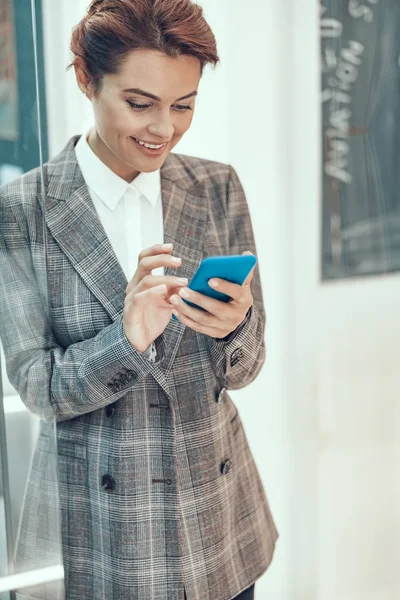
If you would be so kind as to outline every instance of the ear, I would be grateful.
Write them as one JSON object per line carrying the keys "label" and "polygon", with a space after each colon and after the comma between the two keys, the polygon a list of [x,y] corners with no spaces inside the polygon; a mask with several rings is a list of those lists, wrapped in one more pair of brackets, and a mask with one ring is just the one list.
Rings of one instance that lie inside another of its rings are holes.
{"label": "ear", "polygon": [[75,74],[78,86],[81,91],[91,100],[92,96],[92,92],[91,88],[90,79],[84,66],[82,62],[78,59],[74,65]]}

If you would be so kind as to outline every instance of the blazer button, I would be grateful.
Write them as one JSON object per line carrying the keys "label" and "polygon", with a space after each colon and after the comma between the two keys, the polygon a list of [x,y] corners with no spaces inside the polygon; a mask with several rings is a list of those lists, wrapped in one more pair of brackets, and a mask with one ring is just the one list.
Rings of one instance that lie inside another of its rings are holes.
{"label": "blazer button", "polygon": [[243,355],[243,353],[242,348],[237,348],[232,354],[231,356],[230,363],[232,367],[236,365],[241,359]]}
{"label": "blazer button", "polygon": [[111,404],[106,407],[106,416],[109,418],[113,417],[115,413],[115,406],[112,404]]}
{"label": "blazer button", "polygon": [[126,376],[127,374],[128,382],[129,382],[137,378],[138,376],[136,372],[131,370],[128,370]]}
{"label": "blazer button", "polygon": [[225,393],[226,389],[224,386],[220,391],[217,397],[217,403],[220,404],[222,402],[224,393]]}
{"label": "blazer button", "polygon": [[232,467],[232,463],[230,459],[226,459],[221,465],[221,473],[225,475],[226,474],[229,472]]}
{"label": "blazer button", "polygon": [[102,477],[101,484],[103,488],[107,491],[112,491],[115,487],[115,482],[114,478],[111,475],[107,474]]}

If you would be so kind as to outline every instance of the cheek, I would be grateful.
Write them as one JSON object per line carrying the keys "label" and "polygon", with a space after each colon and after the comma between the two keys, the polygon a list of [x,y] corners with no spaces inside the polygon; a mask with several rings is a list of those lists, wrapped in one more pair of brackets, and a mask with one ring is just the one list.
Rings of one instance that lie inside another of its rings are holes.
{"label": "cheek", "polygon": [[182,119],[177,125],[175,129],[175,131],[176,135],[180,137],[184,135],[187,132],[191,125],[193,118],[194,114],[190,114],[186,119]]}
{"label": "cheek", "polygon": [[101,107],[98,107],[97,114],[95,112],[96,121],[102,124],[103,127],[109,131],[122,132],[134,124],[134,120],[130,111],[129,107],[122,106],[117,106],[115,102],[108,103],[104,103]]}

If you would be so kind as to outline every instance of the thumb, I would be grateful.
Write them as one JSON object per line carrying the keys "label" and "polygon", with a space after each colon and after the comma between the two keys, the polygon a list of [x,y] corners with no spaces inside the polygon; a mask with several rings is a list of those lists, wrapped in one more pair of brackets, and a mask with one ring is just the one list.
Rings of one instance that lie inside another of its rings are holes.
{"label": "thumb", "polygon": [[[252,280],[254,275],[254,271],[255,265],[254,266],[247,277],[243,284],[244,285],[249,286]],[[252,252],[250,251],[244,251],[243,253],[242,251],[242,255],[249,255],[254,256]]]}

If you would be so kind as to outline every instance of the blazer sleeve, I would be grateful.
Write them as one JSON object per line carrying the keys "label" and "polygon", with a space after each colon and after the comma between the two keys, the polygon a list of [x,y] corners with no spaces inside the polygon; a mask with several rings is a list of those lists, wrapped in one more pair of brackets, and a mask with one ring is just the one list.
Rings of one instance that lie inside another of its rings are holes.
{"label": "blazer sleeve", "polygon": [[141,384],[142,379],[164,358],[164,338],[162,334],[156,341],[157,360],[153,363],[132,346],[124,333],[121,314],[114,322],[100,331],[95,337],[71,345],[66,349],[59,346],[54,336],[46,308],[46,295],[36,277],[28,235],[28,231],[23,231],[7,201],[0,197],[0,335],[6,359],[6,370],[11,383],[16,389],[27,408],[45,420],[63,421],[101,408],[119,399],[130,389]]}
{"label": "blazer sleeve", "polygon": [[[251,284],[251,288],[254,301],[244,320],[234,332],[222,339],[210,338],[212,360],[216,374],[222,386],[228,389],[240,389],[252,382],[258,375],[265,361],[265,327],[266,319],[259,268],[259,263],[257,263]],[[243,187],[235,170],[230,166],[230,175],[227,188],[226,207],[224,213],[225,225],[228,229],[229,254],[242,254],[247,249],[257,256],[252,224],[248,206]]]}

